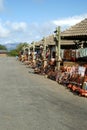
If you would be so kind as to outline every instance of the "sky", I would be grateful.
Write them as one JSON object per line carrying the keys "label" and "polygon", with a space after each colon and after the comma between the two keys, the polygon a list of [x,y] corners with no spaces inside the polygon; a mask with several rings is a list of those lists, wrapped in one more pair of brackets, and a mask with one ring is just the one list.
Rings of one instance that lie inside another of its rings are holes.
{"label": "sky", "polygon": [[74,25],[77,23],[78,23],[86,18],[87,18],[87,0],[0,0],[0,44],[14,43],[17,42],[21,43],[22,42],[32,43],[34,41],[36,42],[41,40],[43,37],[47,37],[50,35],[54,34],[55,29],[59,26],[61,27],[61,31],[65,30]]}

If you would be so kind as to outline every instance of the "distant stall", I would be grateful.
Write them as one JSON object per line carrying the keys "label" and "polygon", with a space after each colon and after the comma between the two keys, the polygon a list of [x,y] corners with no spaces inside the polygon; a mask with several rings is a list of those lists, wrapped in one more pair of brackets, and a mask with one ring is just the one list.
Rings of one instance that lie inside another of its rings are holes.
{"label": "distant stall", "polygon": [[8,53],[7,50],[0,50],[0,57],[4,57],[7,56]]}

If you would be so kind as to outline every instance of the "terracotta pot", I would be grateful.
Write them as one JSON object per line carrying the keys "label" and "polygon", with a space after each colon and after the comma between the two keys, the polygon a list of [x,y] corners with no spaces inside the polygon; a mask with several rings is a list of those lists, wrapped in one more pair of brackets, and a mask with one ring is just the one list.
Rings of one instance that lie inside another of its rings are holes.
{"label": "terracotta pot", "polygon": [[67,86],[70,90],[72,88],[72,84],[70,84]]}
{"label": "terracotta pot", "polygon": [[72,88],[73,91],[76,91],[77,90],[77,86],[75,85],[73,85]]}

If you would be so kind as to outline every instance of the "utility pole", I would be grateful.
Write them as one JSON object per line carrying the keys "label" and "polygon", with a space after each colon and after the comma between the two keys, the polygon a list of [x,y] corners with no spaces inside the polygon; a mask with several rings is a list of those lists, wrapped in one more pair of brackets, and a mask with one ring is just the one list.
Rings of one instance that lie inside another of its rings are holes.
{"label": "utility pole", "polygon": [[54,33],[56,33],[55,37],[56,39],[56,64],[57,70],[60,70],[60,64],[61,60],[60,53],[60,40],[61,42],[60,33],[60,26],[58,26],[55,31]]}

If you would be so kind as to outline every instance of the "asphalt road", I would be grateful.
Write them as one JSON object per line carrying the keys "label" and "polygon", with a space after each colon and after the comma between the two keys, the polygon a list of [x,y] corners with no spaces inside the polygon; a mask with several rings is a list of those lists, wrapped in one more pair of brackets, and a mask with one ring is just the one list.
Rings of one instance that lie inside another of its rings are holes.
{"label": "asphalt road", "polygon": [[74,94],[68,90],[63,86],[57,84],[56,82],[46,78],[43,76],[37,75],[32,73],[31,70],[21,63],[14,58],[4,57],[5,58],[0,57],[0,130],[87,130],[87,98],[80,97]]}

